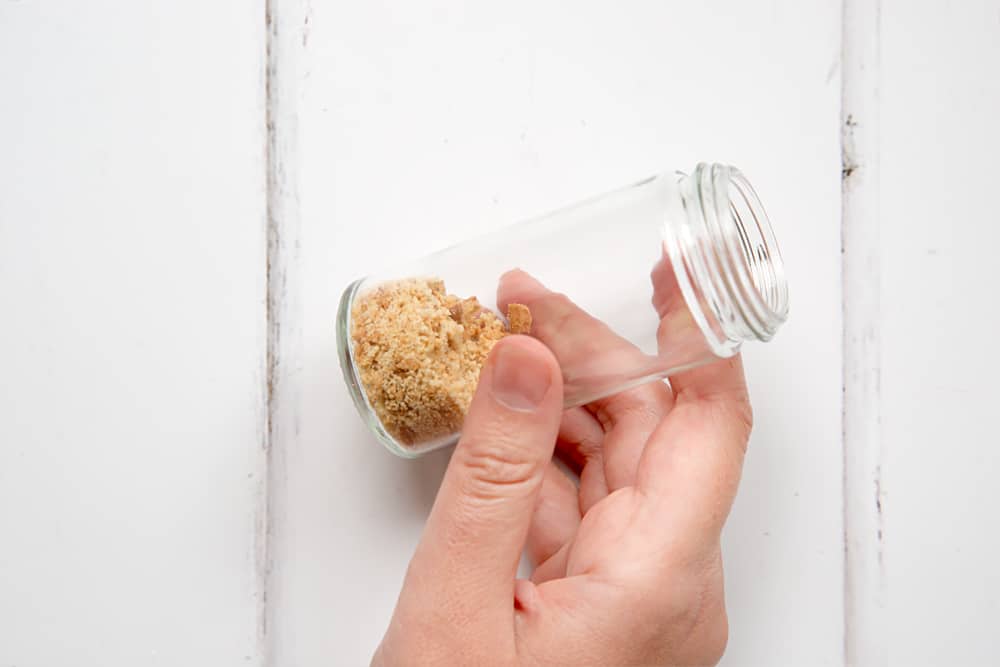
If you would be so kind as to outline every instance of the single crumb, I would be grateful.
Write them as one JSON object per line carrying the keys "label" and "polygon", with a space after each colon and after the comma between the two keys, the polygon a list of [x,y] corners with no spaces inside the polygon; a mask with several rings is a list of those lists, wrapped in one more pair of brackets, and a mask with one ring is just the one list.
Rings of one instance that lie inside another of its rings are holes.
{"label": "single crumb", "polygon": [[[354,360],[367,398],[385,429],[400,442],[409,445],[449,435],[459,431],[478,381],[480,370],[494,344],[508,333],[501,318],[480,304],[475,297],[464,299],[446,293],[444,282],[439,279],[413,278],[386,283],[358,297],[352,308],[351,334],[354,346]],[[523,305],[512,303],[508,310],[512,333],[527,333],[531,323],[530,311]]]}
{"label": "single crumb", "polygon": [[526,305],[515,303],[510,303],[507,309],[507,316],[509,323],[509,330],[511,334],[526,334],[530,333],[532,318],[530,311]]}

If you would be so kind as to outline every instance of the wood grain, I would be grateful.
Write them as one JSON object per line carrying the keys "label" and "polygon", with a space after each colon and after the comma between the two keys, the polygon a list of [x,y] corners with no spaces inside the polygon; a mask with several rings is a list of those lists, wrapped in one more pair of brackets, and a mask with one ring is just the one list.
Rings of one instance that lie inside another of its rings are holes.
{"label": "wood grain", "polygon": [[266,307],[267,330],[266,351],[266,412],[265,445],[267,494],[260,563],[261,584],[266,602],[260,610],[259,631],[264,665],[281,665],[276,653],[288,628],[281,621],[286,615],[285,572],[296,560],[297,555],[289,551],[282,531],[288,527],[287,507],[288,453],[295,451],[299,425],[300,387],[294,376],[302,370],[301,263],[301,230],[299,196],[299,139],[298,118],[300,81],[298,63],[307,24],[306,3],[299,0],[266,0],[267,45],[266,50],[267,208]]}
{"label": "wood grain", "polygon": [[843,361],[844,534],[845,660],[848,665],[885,665],[887,660],[885,609],[886,605],[884,445],[881,428],[881,365],[882,333],[881,246],[879,134],[881,1],[847,0],[844,5],[841,133],[842,139],[842,233],[844,354]]}

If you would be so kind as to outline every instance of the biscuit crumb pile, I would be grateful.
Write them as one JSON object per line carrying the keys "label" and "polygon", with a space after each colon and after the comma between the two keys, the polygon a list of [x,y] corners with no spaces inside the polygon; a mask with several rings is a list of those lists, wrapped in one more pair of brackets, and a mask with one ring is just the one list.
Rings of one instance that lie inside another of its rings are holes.
{"label": "biscuit crumb pile", "polygon": [[386,283],[357,298],[352,309],[351,332],[354,348],[354,361],[367,398],[385,429],[402,444],[411,445],[449,435],[459,431],[479,378],[480,370],[494,344],[506,335],[530,332],[531,314],[526,306],[514,303],[508,306],[509,331],[499,316],[482,306],[475,297],[464,299],[446,293],[443,280],[414,278]]}

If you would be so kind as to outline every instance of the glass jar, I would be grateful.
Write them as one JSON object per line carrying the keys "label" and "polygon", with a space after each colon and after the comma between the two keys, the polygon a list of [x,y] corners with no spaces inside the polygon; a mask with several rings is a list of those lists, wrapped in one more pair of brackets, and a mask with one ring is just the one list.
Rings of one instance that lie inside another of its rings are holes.
{"label": "glass jar", "polygon": [[699,164],[690,175],[669,170],[634,184],[451,247],[392,270],[355,281],[343,293],[337,317],[337,338],[343,374],[355,405],[380,442],[398,456],[413,457],[456,442],[480,366],[494,341],[531,318],[527,333],[545,342],[558,360],[563,374],[566,407],[578,406],[672,374],[736,354],[744,340],[769,341],[787,316],[788,296],[782,261],[767,216],[754,190],[739,170],[722,164]]}

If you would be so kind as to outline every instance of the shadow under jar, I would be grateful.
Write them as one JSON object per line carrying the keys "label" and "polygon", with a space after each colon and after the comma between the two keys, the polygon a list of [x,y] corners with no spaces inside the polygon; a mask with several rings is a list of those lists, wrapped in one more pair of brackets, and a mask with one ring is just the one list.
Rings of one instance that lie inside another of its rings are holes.
{"label": "shadow under jar", "polygon": [[722,164],[699,164],[690,175],[671,171],[451,247],[385,273],[357,280],[344,291],[337,316],[337,337],[342,371],[355,405],[380,442],[397,455],[411,458],[456,442],[483,362],[493,344],[512,331],[532,335],[547,345],[558,360],[563,375],[566,407],[578,406],[681,371],[732,356],[746,340],[768,341],[787,317],[788,295],[781,257],[769,222],[754,190],[739,170]]}

